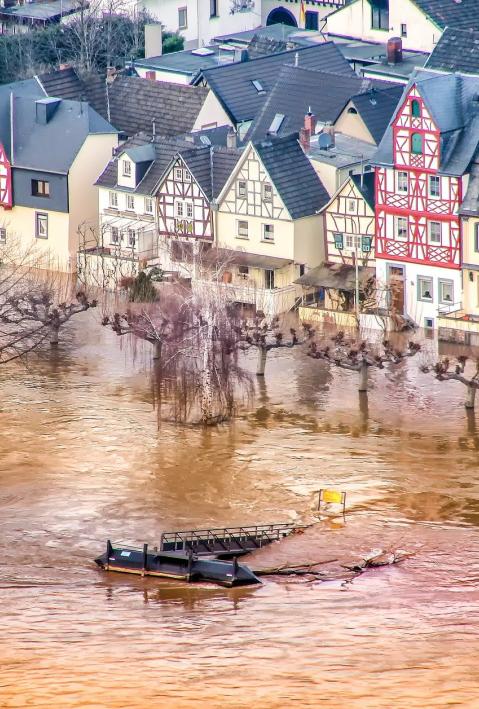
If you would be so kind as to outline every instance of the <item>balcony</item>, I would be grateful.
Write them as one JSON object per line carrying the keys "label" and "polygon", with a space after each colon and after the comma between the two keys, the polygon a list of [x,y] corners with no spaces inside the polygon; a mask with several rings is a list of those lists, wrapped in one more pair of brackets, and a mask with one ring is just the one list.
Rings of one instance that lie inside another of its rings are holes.
{"label": "balcony", "polygon": [[439,306],[437,325],[438,329],[438,340],[467,345],[479,345],[479,315],[466,313],[462,306],[462,302]]}
{"label": "balcony", "polygon": [[[246,279],[242,279],[237,276],[230,282],[220,282],[219,286],[226,298],[232,302],[253,306],[256,310],[261,311],[268,317],[272,317],[289,311],[295,307],[301,297],[301,288],[293,284],[283,287],[270,289],[259,287],[252,280]],[[198,280],[193,282],[193,287],[197,288],[208,287],[211,282],[204,280]]]}

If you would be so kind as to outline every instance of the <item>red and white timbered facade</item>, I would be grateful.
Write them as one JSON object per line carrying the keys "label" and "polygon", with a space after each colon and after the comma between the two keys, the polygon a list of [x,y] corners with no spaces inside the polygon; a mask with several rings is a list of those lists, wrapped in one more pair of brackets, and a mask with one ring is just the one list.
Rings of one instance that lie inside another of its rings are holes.
{"label": "red and white timbered facade", "polygon": [[414,263],[453,269],[461,269],[461,225],[458,212],[462,199],[462,177],[439,174],[441,136],[415,84],[400,108],[392,125],[394,168],[376,167],[376,257],[390,260]]}
{"label": "red and white timbered facade", "polygon": [[163,237],[209,241],[213,240],[212,212],[209,201],[182,158],[178,156],[160,186],[156,194],[157,200],[159,234]]}
{"label": "red and white timbered facade", "polygon": [[2,144],[0,142],[0,206],[6,209],[12,209],[12,183],[11,166],[6,154],[5,150]]}

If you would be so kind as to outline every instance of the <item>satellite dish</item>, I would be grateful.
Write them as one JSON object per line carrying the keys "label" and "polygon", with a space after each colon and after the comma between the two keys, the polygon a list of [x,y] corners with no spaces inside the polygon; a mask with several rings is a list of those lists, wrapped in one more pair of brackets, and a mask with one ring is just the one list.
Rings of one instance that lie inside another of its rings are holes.
{"label": "satellite dish", "polygon": [[318,137],[318,145],[320,149],[324,149],[325,150],[329,149],[332,145],[333,143],[332,138],[329,133],[320,133]]}

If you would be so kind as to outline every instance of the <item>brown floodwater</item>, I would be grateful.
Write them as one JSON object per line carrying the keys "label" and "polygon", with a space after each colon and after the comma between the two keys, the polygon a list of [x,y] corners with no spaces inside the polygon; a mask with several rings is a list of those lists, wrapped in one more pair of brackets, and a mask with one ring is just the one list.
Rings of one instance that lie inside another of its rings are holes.
{"label": "brown floodwater", "polygon": [[[141,353],[134,362],[115,336],[91,322],[87,330],[78,330],[53,358],[1,369],[0,391],[0,707],[127,709],[204,707],[215,709],[306,707],[398,708],[479,707],[479,420],[467,419],[461,404],[464,391],[460,383],[440,383],[419,372],[417,360],[373,374],[368,406],[357,398],[354,375],[305,358],[299,351],[276,351],[268,363],[266,381],[234,423],[209,430],[163,423],[159,431]],[[286,561],[339,559],[333,579],[322,583],[268,576],[258,588],[224,589],[103,573],[91,561],[104,549],[105,539],[154,543],[165,529],[286,521],[310,522],[315,490],[323,485],[347,491],[347,520],[331,519],[256,555],[249,563],[256,568]],[[346,583],[339,566],[376,548],[401,548],[415,554],[401,564],[371,570]]]}

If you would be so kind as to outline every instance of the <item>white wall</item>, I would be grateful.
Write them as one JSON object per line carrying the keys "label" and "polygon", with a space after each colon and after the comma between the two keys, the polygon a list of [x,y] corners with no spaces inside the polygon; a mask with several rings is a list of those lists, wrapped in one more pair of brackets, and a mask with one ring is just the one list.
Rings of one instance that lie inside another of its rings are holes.
{"label": "white wall", "polygon": [[[189,85],[191,77],[188,73],[188,75],[177,72],[161,71],[157,69],[154,69],[156,81],[165,81],[167,82],[185,85]],[[141,78],[147,78],[147,71],[152,71],[144,67],[138,66],[135,63],[135,69],[138,74]]]}

